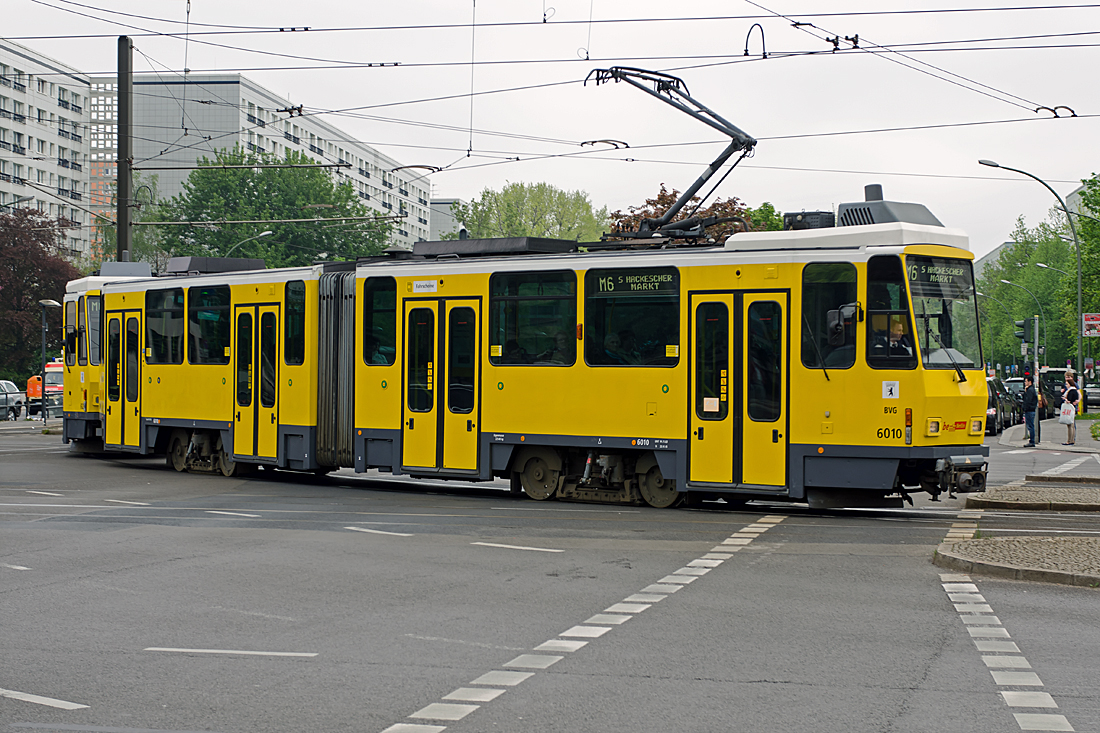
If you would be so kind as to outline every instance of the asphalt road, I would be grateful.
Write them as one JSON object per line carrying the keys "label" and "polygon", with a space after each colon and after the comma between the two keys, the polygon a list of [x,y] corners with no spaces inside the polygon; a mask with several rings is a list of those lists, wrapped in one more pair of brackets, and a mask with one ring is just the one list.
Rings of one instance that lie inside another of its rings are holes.
{"label": "asphalt road", "polygon": [[[952,524],[969,522],[958,498],[897,510],[815,512],[793,504],[670,510],[526,501],[494,486],[418,482],[343,473],[312,482],[277,473],[242,479],[172,473],[161,460],[72,456],[52,437],[13,427],[0,432],[0,729],[116,732],[429,731],[922,731],[1100,730],[1098,589],[948,577],[929,558]],[[982,536],[1019,533],[1098,534],[1100,521],[1078,514],[984,512],[979,520]],[[993,444],[990,480],[1007,481],[1081,457],[1043,450],[1024,454]],[[1100,474],[1100,463],[1081,462],[1066,472]]]}

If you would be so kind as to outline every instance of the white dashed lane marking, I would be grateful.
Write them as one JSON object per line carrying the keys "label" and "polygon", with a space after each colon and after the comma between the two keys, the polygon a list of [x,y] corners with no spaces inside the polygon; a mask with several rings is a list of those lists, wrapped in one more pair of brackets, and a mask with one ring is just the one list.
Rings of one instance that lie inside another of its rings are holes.
{"label": "white dashed lane marking", "polygon": [[67,710],[74,710],[88,708],[88,705],[80,704],[16,691],[3,689],[0,689],[0,697],[4,697],[16,700]]}
{"label": "white dashed lane marking", "polygon": [[[681,590],[733,557],[733,553],[752,542],[758,536],[786,518],[779,515],[769,515],[740,530],[704,556],[690,561],[682,567],[579,624],[534,647],[535,652],[573,653],[612,631],[618,626],[651,608],[656,603]],[[490,702],[506,692],[501,687],[515,687],[535,675],[531,671],[493,670],[444,696],[441,700],[458,702],[431,703],[408,717],[415,720],[458,721],[479,709],[478,703]],[[528,670],[545,670],[566,657],[553,654],[522,654],[500,666]],[[416,723],[397,723],[385,729],[382,733],[441,733],[447,726]],[[497,548],[549,552],[564,552],[564,550],[510,545],[482,542],[475,542],[470,544]],[[977,587],[970,585],[957,590],[964,595]]]}
{"label": "white dashed lane marking", "polygon": [[206,513],[216,514],[220,515],[237,516],[249,518],[260,518],[262,515],[255,514],[251,514],[235,512],[224,511],[214,510],[206,510]]}
{"label": "white dashed lane marking", "polygon": [[483,542],[473,542],[470,544],[488,547],[532,551],[555,553],[561,553],[565,551],[561,549],[542,548],[536,547],[520,546]]}
{"label": "white dashed lane marking", "polygon": [[1092,455],[1085,455],[1069,461],[1056,467],[1047,470],[1043,472],[1043,475],[1054,476],[1063,474],[1071,470],[1092,459]]}
{"label": "white dashed lane marking", "polygon": [[349,526],[344,529],[358,532],[403,537],[409,537],[414,536],[411,534],[385,531],[351,526]]}
{"label": "white dashed lane marking", "polygon": [[22,571],[27,571],[31,568],[24,566],[7,564],[5,563],[0,563],[0,567],[9,568],[7,569]]}
{"label": "white dashed lane marking", "polygon": [[[1031,671],[1031,665],[1003,626],[969,575],[954,573],[939,574],[943,589],[959,614],[959,618],[966,625],[966,629],[996,685],[1004,687],[1043,687],[1039,674]],[[1020,729],[1027,731],[1075,731],[1064,715],[1046,713],[1014,713],[1012,713]],[[1001,690],[1000,694],[1008,706],[1018,708],[1058,708],[1057,704],[1051,694],[1035,691]],[[977,530],[977,523],[953,523],[946,540],[971,538]],[[1046,473],[1054,476],[1088,460],[1087,456],[1083,459],[1077,459]],[[981,519],[980,509],[957,515],[961,519]]]}
{"label": "white dashed lane marking", "polygon": [[122,500],[104,499],[105,502],[117,503],[122,504],[136,506],[149,506],[148,503]]}
{"label": "white dashed lane marking", "polygon": [[41,495],[59,497],[65,496],[63,494],[51,492],[34,490],[27,490],[26,493]]}
{"label": "white dashed lane marking", "polygon": [[186,648],[169,648],[149,647],[142,651],[147,651],[181,653],[202,654],[235,655],[258,656],[291,657],[305,657],[307,658],[316,657],[318,653],[286,652],[251,651],[243,650],[200,649]]}

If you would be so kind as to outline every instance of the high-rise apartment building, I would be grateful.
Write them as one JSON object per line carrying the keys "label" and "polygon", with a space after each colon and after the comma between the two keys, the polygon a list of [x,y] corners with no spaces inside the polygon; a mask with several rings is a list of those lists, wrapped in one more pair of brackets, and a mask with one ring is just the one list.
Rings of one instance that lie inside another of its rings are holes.
{"label": "high-rise apartment building", "polygon": [[[417,170],[402,170],[400,163],[348,135],[319,116],[290,114],[293,103],[238,74],[191,74],[186,77],[138,76],[134,82],[133,150],[135,168],[181,166],[180,170],[156,170],[159,197],[164,200],[180,193],[190,171],[181,168],[195,165],[201,157],[213,158],[217,150],[232,149],[236,144],[250,151],[268,153],[281,157],[293,149],[321,163],[347,163],[351,167],[332,169],[339,182],[350,181],[361,201],[381,215],[404,215],[392,229],[391,243],[408,248],[416,241],[429,238],[429,183]],[[117,94],[115,78],[93,78],[91,128],[93,165],[105,163],[104,169],[95,168],[95,190],[109,191],[117,145]],[[141,202],[143,193],[135,189],[135,198]]]}
{"label": "high-rise apartment building", "polygon": [[70,222],[75,226],[66,229],[62,244],[73,259],[85,259],[90,253],[92,217],[88,214],[89,182],[88,162],[89,145],[86,130],[89,113],[87,108],[91,82],[87,75],[17,43],[0,39],[0,207],[32,207]]}

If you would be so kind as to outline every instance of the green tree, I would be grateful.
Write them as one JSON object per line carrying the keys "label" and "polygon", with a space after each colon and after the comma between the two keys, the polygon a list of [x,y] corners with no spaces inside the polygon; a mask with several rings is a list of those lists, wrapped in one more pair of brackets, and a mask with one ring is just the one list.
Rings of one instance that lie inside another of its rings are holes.
{"label": "green tree", "polygon": [[[371,219],[353,222],[327,221],[341,217],[376,217],[377,213],[360,202],[350,181],[341,181],[321,168],[215,168],[191,171],[182,193],[156,208],[155,216],[166,222],[200,222],[196,224],[161,226],[158,241],[161,249],[179,255],[247,257],[264,259],[268,267],[304,266],[318,260],[353,260],[382,252],[392,224],[387,220]],[[217,152],[214,159],[201,158],[199,165],[215,166],[220,165],[308,164],[314,161],[292,150],[281,160],[270,154],[254,154],[239,148]],[[300,219],[316,217],[316,222],[275,223],[279,220]],[[235,220],[260,221],[248,224],[225,224]],[[243,242],[268,230],[272,235]]]}
{"label": "green tree", "polygon": [[[700,201],[700,197],[694,195],[672,221],[678,221],[693,216],[704,218],[712,216],[725,217],[737,216],[748,220],[754,231],[782,230],[782,217],[769,202],[765,202],[755,209],[748,208],[736,197],[717,199],[711,204],[691,213]],[[616,229],[620,231],[636,231],[644,219],[656,219],[668,211],[681,195],[676,189],[668,190],[663,182],[656,197],[647,199],[641,206],[628,206],[626,212],[619,209],[610,215]],[[735,221],[711,227],[708,231],[708,238],[720,242],[741,228]]]}
{"label": "green tree", "polygon": [[[0,210],[0,378],[13,380],[22,388],[28,377],[40,371],[41,345],[41,307],[38,300],[49,299],[62,302],[67,282],[80,277],[81,273],[62,256],[63,227],[70,223],[65,220],[51,219],[38,210],[20,208],[13,210]],[[56,355],[63,341],[61,308],[47,308],[47,355]]]}
{"label": "green tree", "polygon": [[[130,260],[137,262],[148,262],[154,274],[164,272],[169,259],[174,255],[174,240],[169,238],[172,233],[165,226],[132,226]],[[158,175],[144,175],[134,171],[133,177],[134,205],[131,210],[131,220],[135,222],[154,222],[164,220],[158,188]],[[94,244],[94,251],[98,254],[97,263],[105,260],[114,261],[117,251],[117,225],[112,215],[109,222],[97,227],[97,240]],[[117,183],[111,183],[111,202],[113,208],[117,202]]]}
{"label": "green tree", "polygon": [[452,210],[457,219],[462,222],[471,238],[514,237],[527,236],[579,241],[597,241],[609,225],[607,208],[594,209],[587,193],[581,190],[566,191],[545,183],[508,183],[498,192],[486,187],[478,198],[467,204],[454,203]]}

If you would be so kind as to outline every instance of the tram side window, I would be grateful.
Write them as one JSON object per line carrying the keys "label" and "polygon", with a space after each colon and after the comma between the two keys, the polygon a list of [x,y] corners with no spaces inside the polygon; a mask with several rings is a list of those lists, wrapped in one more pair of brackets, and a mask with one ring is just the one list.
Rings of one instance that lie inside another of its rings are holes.
{"label": "tram side window", "polygon": [[900,258],[894,255],[883,255],[870,258],[868,262],[868,286],[867,309],[868,339],[867,362],[873,369],[911,369],[916,367],[917,355],[912,339],[912,331],[905,277]]}
{"label": "tram side window", "polygon": [[108,400],[113,401],[119,401],[121,394],[120,375],[121,351],[120,322],[117,318],[109,322],[107,343],[108,365],[107,373],[108,381]]}
{"label": "tram side window", "polygon": [[851,263],[809,263],[803,269],[802,310],[802,363],[810,368],[844,369],[854,365],[856,356],[855,335],[856,307],[844,308],[857,302],[857,270]]}
{"label": "tram side window", "polygon": [[211,364],[224,365],[230,363],[231,299],[229,286],[215,286],[213,287],[193,287],[188,289],[189,324],[188,329],[189,344],[188,349],[188,359],[191,364]]}
{"label": "tram side window", "polygon": [[393,365],[396,357],[396,280],[392,277],[374,277],[366,279],[364,287],[364,362],[369,365]]}
{"label": "tram side window", "polygon": [[85,296],[80,296],[78,301],[77,314],[77,328],[76,332],[77,340],[77,350],[78,364],[85,367],[88,363],[86,321],[85,304],[86,300]]}
{"label": "tram side window", "polygon": [[572,271],[495,273],[490,279],[490,362],[495,365],[516,365],[525,364],[567,366],[576,362],[576,274]]}
{"label": "tram side window", "polygon": [[184,348],[184,292],[182,288],[146,291],[146,344],[147,352],[146,361],[150,364],[182,364]]}
{"label": "tram side window", "polygon": [[101,362],[102,334],[102,296],[89,296],[87,300],[88,346],[88,355],[90,364],[98,366]]}
{"label": "tram side window", "polygon": [[588,364],[604,366],[675,366],[679,359],[680,312],[679,305],[679,274],[675,267],[591,270],[586,273],[585,333],[585,357]]}
{"label": "tram side window", "polygon": [[304,281],[288,281],[285,287],[285,296],[286,312],[284,322],[284,357],[287,365],[303,365],[305,360],[306,287]]}
{"label": "tram side window", "polygon": [[74,366],[76,363],[76,340],[75,335],[77,323],[76,313],[77,313],[77,301],[70,301],[65,304],[65,362],[69,366]]}

